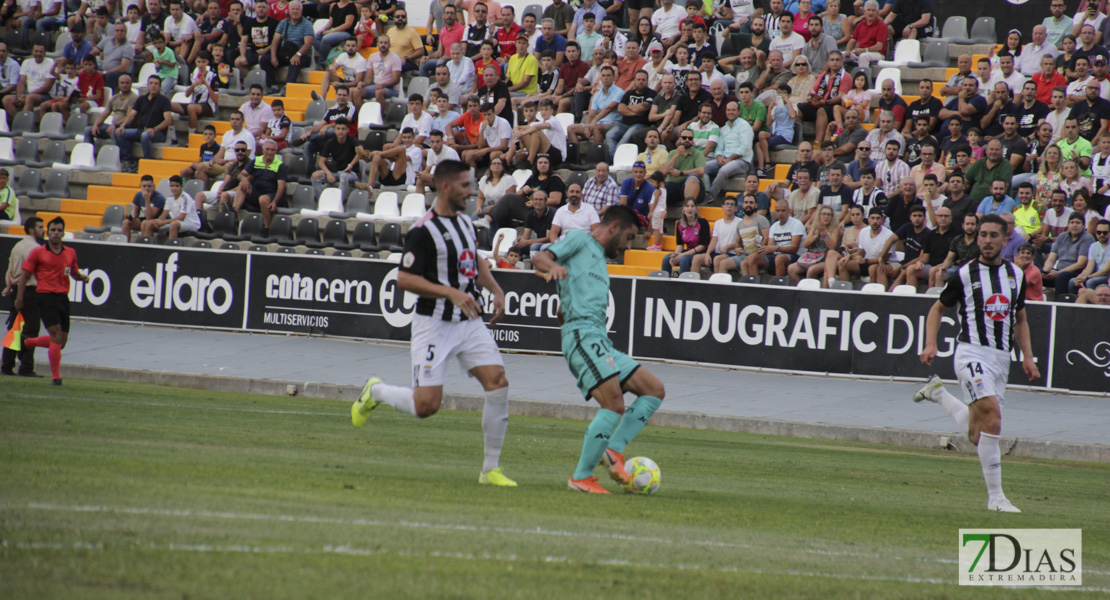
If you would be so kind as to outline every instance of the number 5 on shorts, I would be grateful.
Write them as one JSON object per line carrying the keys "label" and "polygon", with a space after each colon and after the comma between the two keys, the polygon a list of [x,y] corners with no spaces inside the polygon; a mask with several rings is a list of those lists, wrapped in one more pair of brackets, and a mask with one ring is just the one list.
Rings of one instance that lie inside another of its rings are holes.
{"label": "number 5 on shorts", "polygon": [[429,362],[433,361],[435,352],[434,353],[435,345],[431,343],[428,347],[427,355],[425,360]]}

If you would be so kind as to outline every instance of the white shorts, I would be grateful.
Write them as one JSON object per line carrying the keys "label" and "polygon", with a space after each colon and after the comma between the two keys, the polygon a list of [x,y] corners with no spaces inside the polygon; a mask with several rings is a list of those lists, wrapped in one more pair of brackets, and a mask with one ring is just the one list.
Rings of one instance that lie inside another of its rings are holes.
{"label": "white shorts", "polygon": [[[182,221],[179,228],[179,232],[194,232],[199,230],[199,226],[196,222]],[[161,227],[160,231],[164,232],[168,232],[170,229],[170,223]]]}
{"label": "white shorts", "polygon": [[965,403],[970,404],[979,399],[992,396],[996,398],[1001,407],[1010,368],[1010,354],[999,350],[960,342],[957,346],[954,356],[954,367],[961,387],[964,393]]}
{"label": "white shorts", "polygon": [[413,375],[413,387],[432,386],[441,386],[445,383],[450,359],[457,358],[463,371],[467,372],[476,367],[490,365],[503,366],[500,350],[482,319],[470,319],[459,322],[449,322],[422,315],[414,315],[411,330],[411,356]]}
{"label": "white shorts", "polygon": [[657,211],[651,214],[651,218],[650,221],[652,229],[661,233],[662,233],[666,216],[666,210],[662,211]]}

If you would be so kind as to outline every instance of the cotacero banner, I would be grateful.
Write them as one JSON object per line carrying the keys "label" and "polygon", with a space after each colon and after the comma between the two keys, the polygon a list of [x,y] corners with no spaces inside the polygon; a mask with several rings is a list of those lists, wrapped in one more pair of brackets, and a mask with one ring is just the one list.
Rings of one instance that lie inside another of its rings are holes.
{"label": "cotacero banner", "polygon": [[[921,365],[917,357],[923,345],[925,316],[935,298],[920,296],[868,295],[839,291],[801,291],[794,288],[756,285],[723,285],[697,281],[612,277],[607,318],[609,333],[616,347],[637,358],[682,361],[730,367],[772,368],[799,372],[923,378],[934,372],[949,380],[955,377],[950,357],[955,348],[955,311],[948,312],[942,325],[939,357],[932,368]],[[397,264],[366,259],[236,252],[161,246],[66,242],[77,250],[80,267],[89,271],[90,283],[72,282],[70,296],[74,316],[115,321],[262,332],[296,333],[370,339],[407,340],[416,297],[397,288]],[[1110,391],[1110,309],[1046,303],[1027,304],[1035,356],[1042,374],[1039,387],[1104,393]],[[558,297],[554,285],[529,272],[495,271],[506,296],[506,317],[490,329],[503,350],[559,353]],[[1010,383],[1028,386],[1018,362],[1012,363]],[[20,237],[0,236],[0,251],[5,258]]]}

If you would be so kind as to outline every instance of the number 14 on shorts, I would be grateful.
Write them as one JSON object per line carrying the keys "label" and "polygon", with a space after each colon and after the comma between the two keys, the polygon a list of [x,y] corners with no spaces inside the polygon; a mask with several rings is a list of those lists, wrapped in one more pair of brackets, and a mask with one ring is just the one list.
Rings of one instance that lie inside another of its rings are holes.
{"label": "number 14 on shorts", "polygon": [[984,371],[980,362],[967,362],[964,367],[968,372],[968,378],[966,385],[971,398],[979,398],[984,396],[986,391],[983,380]]}

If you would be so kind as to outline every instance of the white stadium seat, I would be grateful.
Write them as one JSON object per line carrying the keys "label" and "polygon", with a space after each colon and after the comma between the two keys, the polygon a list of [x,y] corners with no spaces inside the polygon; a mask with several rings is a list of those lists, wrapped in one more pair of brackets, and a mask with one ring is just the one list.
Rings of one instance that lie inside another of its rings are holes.
{"label": "white stadium seat", "polygon": [[625,171],[630,170],[638,154],[638,148],[636,144],[629,143],[618,146],[615,153],[612,169],[616,171]]}

